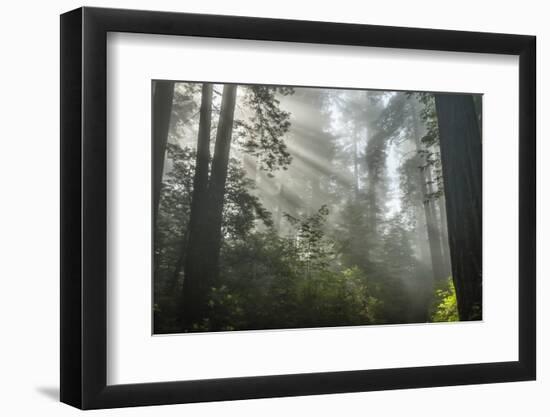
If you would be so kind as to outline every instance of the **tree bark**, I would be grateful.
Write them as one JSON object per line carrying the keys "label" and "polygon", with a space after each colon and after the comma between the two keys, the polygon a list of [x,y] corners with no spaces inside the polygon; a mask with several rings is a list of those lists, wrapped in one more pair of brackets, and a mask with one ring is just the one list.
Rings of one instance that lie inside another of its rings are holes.
{"label": "tree bark", "polygon": [[420,176],[420,186],[422,202],[425,217],[433,276],[434,280],[439,280],[445,278],[443,263],[443,258],[441,250],[441,243],[433,203],[430,198],[430,189],[429,183],[431,183],[431,167],[427,165],[426,159],[423,155],[426,150],[422,145],[421,140],[421,130],[418,115],[418,109],[416,105],[412,105],[413,121],[413,132],[416,149],[418,155],[419,163],[422,167],[419,172]]}
{"label": "tree bark", "polygon": [[424,160],[424,167],[421,171],[421,186],[423,202],[426,220],[428,238],[433,272],[435,280],[440,280],[446,278],[441,247],[440,233],[437,220],[434,203],[430,197],[431,191],[429,184],[432,180],[431,167],[426,165],[426,161]]}
{"label": "tree bark", "polygon": [[237,86],[229,84],[224,86],[219,120],[217,132],[210,180],[208,189],[209,201],[209,221],[208,227],[210,242],[209,252],[206,257],[212,257],[209,259],[210,273],[210,279],[215,282],[219,273],[219,254],[221,246],[224,197],[227,177],[231,142],[236,101]]}
{"label": "tree bark", "polygon": [[206,262],[201,253],[204,249],[204,239],[203,234],[207,223],[208,193],[208,182],[210,155],[210,142],[213,88],[212,84],[205,83],[202,87],[200,115],[192,198],[189,222],[185,238],[188,242],[182,242],[182,251],[174,272],[174,278],[176,282],[183,266],[185,273],[183,288],[183,321],[191,323],[188,318],[195,319],[199,313],[195,311],[197,297],[200,297],[203,264]]}
{"label": "tree bark", "polygon": [[443,262],[444,267],[446,276],[451,276],[450,254],[449,249],[449,244],[448,231],[446,211],[445,204],[445,199],[444,195],[440,195],[437,201],[437,205],[439,213],[440,227],[441,243]]}
{"label": "tree bark", "polygon": [[435,94],[439,130],[444,184],[446,195],[446,206],[453,279],[456,291],[459,316],[461,320],[477,320],[482,318],[482,170],[481,136],[472,95],[450,94]]}
{"label": "tree bark", "polygon": [[415,213],[416,223],[418,231],[414,236],[418,250],[421,261],[425,264],[431,263],[431,255],[426,244],[428,240],[427,231],[427,227],[426,223],[425,212],[423,204],[419,204],[415,206]]}
{"label": "tree bark", "polygon": [[154,85],[153,100],[153,161],[153,208],[154,212],[153,219],[155,225],[156,223],[160,200],[166,148],[168,138],[174,92],[174,82],[166,81],[156,81]]}
{"label": "tree bark", "polygon": [[354,151],[353,160],[353,165],[354,185],[353,183],[354,189],[354,197],[356,201],[358,200],[359,190],[359,166],[358,147],[357,138],[355,134],[354,133],[353,140]]}
{"label": "tree bark", "polygon": [[[208,316],[208,297],[209,289],[217,283],[219,272],[219,261],[221,245],[224,197],[229,161],[229,157],[237,89],[237,85],[225,85],[223,93],[211,170],[207,188],[204,187],[205,175],[200,173],[200,181],[195,177],[199,184],[201,196],[204,193],[204,199],[200,205],[200,221],[194,227],[193,240],[190,234],[185,267],[185,275],[183,289],[183,321],[184,328],[189,329],[192,324],[200,324],[202,320]],[[204,152],[197,152],[197,158],[204,157]],[[196,174],[200,170],[197,165]]]}

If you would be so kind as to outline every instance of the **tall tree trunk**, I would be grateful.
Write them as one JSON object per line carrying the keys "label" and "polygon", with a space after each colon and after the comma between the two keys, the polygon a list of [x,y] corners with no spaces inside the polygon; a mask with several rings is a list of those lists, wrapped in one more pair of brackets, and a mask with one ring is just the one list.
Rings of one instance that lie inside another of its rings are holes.
{"label": "tall tree trunk", "polygon": [[275,213],[276,213],[274,222],[275,230],[278,232],[280,232],[282,216],[282,204],[284,192],[284,184],[280,182],[278,191],[276,197],[276,209]]}
{"label": "tall tree trunk", "polygon": [[198,225],[200,229],[193,240],[189,239],[189,247],[186,261],[183,294],[183,322],[185,327],[198,323],[204,318],[208,316],[208,289],[217,283],[219,272],[219,262],[222,234],[222,220],[225,190],[228,170],[230,149],[237,89],[237,85],[225,85],[223,93],[211,171],[206,192],[205,221]]}
{"label": "tall tree trunk", "polygon": [[444,184],[446,195],[446,206],[453,279],[456,291],[459,315],[461,320],[476,320],[482,318],[482,175],[482,154],[480,130],[472,96],[459,94],[436,94],[435,99],[439,130]]}
{"label": "tall tree trunk", "polygon": [[425,214],[425,210],[423,204],[419,205],[415,207],[415,215],[418,232],[414,235],[418,249],[421,262],[427,264],[431,262],[431,255],[428,250],[426,243],[428,241],[426,219]]}
{"label": "tall tree trunk", "polygon": [[159,207],[166,148],[168,137],[174,93],[174,82],[166,81],[156,81],[154,85],[153,96],[153,125],[152,127],[153,135],[153,207],[154,212],[153,219],[155,225]]}
{"label": "tall tree trunk", "polygon": [[187,322],[188,317],[197,317],[195,310],[195,300],[200,294],[202,290],[200,282],[203,277],[201,276],[206,260],[202,256],[205,244],[203,234],[207,224],[208,194],[208,181],[210,154],[210,142],[213,88],[212,84],[204,83],[202,87],[200,115],[192,198],[189,223],[181,245],[181,253],[175,268],[173,280],[177,282],[183,266],[185,273],[183,288],[183,319]]}
{"label": "tall tree trunk", "polygon": [[411,110],[413,114],[413,128],[414,139],[419,161],[422,167],[420,170],[420,185],[422,202],[424,209],[432,269],[434,279],[437,280],[445,278],[443,263],[443,258],[441,250],[441,242],[434,207],[430,197],[430,185],[432,180],[431,175],[431,167],[427,165],[426,158],[423,156],[426,150],[421,143],[421,131],[417,105],[413,105]]}
{"label": "tall tree trunk", "polygon": [[429,184],[432,182],[431,167],[426,165],[425,159],[423,162],[425,167],[421,172],[421,186],[426,219],[427,231],[431,256],[432,268],[435,280],[440,280],[446,278],[443,256],[441,248],[440,232],[435,209],[434,203],[431,197],[432,192]]}
{"label": "tall tree trunk", "polygon": [[440,225],[441,239],[441,243],[443,260],[445,271],[445,275],[450,277],[451,273],[450,254],[449,250],[449,246],[448,231],[446,211],[445,204],[445,198],[443,194],[438,197],[437,203],[439,214]]}
{"label": "tall tree trunk", "polygon": [[354,180],[354,196],[356,201],[357,201],[359,192],[359,167],[358,146],[357,139],[356,135],[354,135],[353,140],[354,151],[353,162],[353,166],[354,172],[353,170]]}
{"label": "tall tree trunk", "polygon": [[234,114],[236,102],[237,85],[225,85],[223,92],[220,115],[217,132],[210,180],[208,189],[209,199],[209,222],[208,227],[210,234],[211,241],[210,254],[211,277],[214,282],[219,274],[219,254],[221,245],[222,231],[222,219],[226,183],[228,170],[230,149],[233,128]]}

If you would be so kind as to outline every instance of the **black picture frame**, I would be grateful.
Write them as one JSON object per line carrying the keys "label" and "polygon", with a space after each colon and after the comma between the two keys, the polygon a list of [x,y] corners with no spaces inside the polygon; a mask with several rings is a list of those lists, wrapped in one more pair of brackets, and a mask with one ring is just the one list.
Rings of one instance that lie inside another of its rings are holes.
{"label": "black picture frame", "polygon": [[[535,273],[536,233],[536,76],[536,38],[532,36],[288,20],[83,7],[61,15],[61,355],[61,401],[82,409],[90,409],[336,393],[534,380],[536,376],[536,277]],[[515,55],[519,57],[519,293],[519,361],[436,366],[281,375],[118,385],[107,385],[107,310],[106,242],[107,184],[106,40],[108,32],[120,32],[346,45]]]}

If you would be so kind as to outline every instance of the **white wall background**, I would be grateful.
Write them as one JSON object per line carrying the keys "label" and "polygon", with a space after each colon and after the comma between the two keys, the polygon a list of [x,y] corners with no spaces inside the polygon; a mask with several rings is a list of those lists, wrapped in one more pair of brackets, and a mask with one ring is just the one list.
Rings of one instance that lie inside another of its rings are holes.
{"label": "white wall background", "polygon": [[[76,415],[78,411],[58,402],[59,277],[59,167],[59,14],[82,5],[78,1],[63,0],[53,3],[34,1],[4,3],[0,22],[2,62],[0,66],[0,186],[3,198],[0,207],[0,327],[2,334],[0,345],[0,414],[8,416],[41,414],[61,416]],[[549,71],[550,33],[543,2],[535,0],[481,2],[473,0],[446,2],[439,0],[356,2],[345,0],[334,2],[283,0],[267,2],[248,0],[186,2],[173,0],[145,0],[97,1],[89,0],[86,5],[205,13],[228,14],[375,24],[531,34],[538,35],[538,47],[539,227],[538,345],[539,351],[538,382],[533,382],[274,399],[98,411],[93,415],[163,416],[176,415],[211,416],[346,415],[392,415],[422,416],[545,415],[549,413],[550,363],[546,356],[550,342],[550,327],[545,323],[550,314],[550,303],[542,302],[550,287],[546,278],[550,272],[544,256],[550,249],[550,219],[540,214],[550,210],[550,191],[543,189],[546,180],[550,180],[550,165],[541,166],[545,156],[550,156],[550,148],[541,140],[549,131],[549,123],[542,120],[550,96],[549,85],[541,74]]]}

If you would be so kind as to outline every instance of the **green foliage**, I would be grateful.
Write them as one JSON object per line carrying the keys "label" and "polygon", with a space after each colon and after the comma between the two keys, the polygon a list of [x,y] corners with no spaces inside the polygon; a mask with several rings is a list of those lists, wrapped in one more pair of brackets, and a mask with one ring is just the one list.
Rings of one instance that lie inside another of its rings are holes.
{"label": "green foliage", "polygon": [[[433,169],[433,177],[432,182],[428,185],[431,190],[426,197],[431,200],[435,200],[443,196],[443,189],[444,189],[440,150],[439,147],[439,129],[435,104],[435,96],[431,93],[416,93],[415,96],[422,105],[419,115],[425,127],[425,132],[421,139],[424,149],[418,152],[423,162],[419,168],[423,170],[428,169]],[[414,100],[412,94],[409,99]]]}
{"label": "green foliage", "polygon": [[[155,277],[154,282],[155,302],[155,331],[160,333],[179,330],[178,311],[180,307],[179,300],[183,275],[175,273],[176,267],[185,257],[185,240],[190,213],[196,153],[194,149],[187,147],[182,148],[178,145],[168,144],[167,153],[170,170],[163,180],[160,207],[154,237]],[[233,158],[229,162],[228,175],[223,212],[222,232],[226,240],[246,240],[247,236],[258,222],[268,227],[273,225],[271,215],[261,204],[258,197],[251,193],[254,182],[248,178],[237,160]]]}
{"label": "green foliage", "polygon": [[370,324],[374,322],[374,310],[378,301],[369,293],[367,276],[357,267],[340,270],[321,266],[332,264],[331,254],[313,246],[322,245],[323,238],[311,240],[308,246],[308,254],[315,253],[315,258],[305,259],[299,243],[292,237],[281,238],[271,231],[251,234],[247,240],[231,245],[225,245],[223,249],[223,287],[212,289],[210,306],[211,310],[209,327],[202,330],[211,330],[290,328],[332,326],[345,326],[357,324]]}
{"label": "green foliage", "polygon": [[260,168],[270,173],[279,168],[286,169],[287,165],[291,163],[292,158],[283,139],[290,127],[290,114],[280,108],[280,101],[276,98],[276,94],[286,95],[293,94],[293,88],[254,85],[246,87],[245,92],[244,103],[251,111],[249,117],[235,121],[235,134],[244,151],[258,159]]}
{"label": "green foliage", "polygon": [[357,265],[364,269],[368,269],[371,259],[371,255],[373,243],[377,239],[374,235],[374,230],[371,230],[368,220],[371,213],[364,209],[364,201],[360,201],[348,200],[344,206],[340,216],[341,218],[337,228],[333,232],[336,242],[336,249],[343,264],[348,265]]}
{"label": "green foliage", "polygon": [[323,228],[330,210],[326,205],[322,205],[318,212],[310,216],[300,219],[292,216],[286,213],[284,215],[286,219],[296,230],[294,241],[295,250],[299,258],[303,263],[308,274],[312,270],[321,270],[329,266],[331,257],[333,254],[332,249],[333,243],[325,238],[325,233]]}
{"label": "green foliage", "polygon": [[[155,296],[163,299],[162,295],[167,294],[166,299],[171,299],[170,294],[177,286],[177,277],[173,276],[174,267],[182,250],[182,236],[185,232],[189,220],[195,160],[195,151],[188,147],[182,148],[176,145],[168,144],[167,151],[168,161],[171,167],[170,173],[165,176],[162,185],[159,212],[154,234],[155,280],[154,279]],[[160,311],[164,311],[167,307],[167,303],[155,298],[158,302]]]}
{"label": "green foliage", "polygon": [[257,222],[261,222],[268,227],[272,227],[273,223],[271,213],[266,210],[260,202],[258,197],[251,192],[254,188],[254,181],[246,176],[246,173],[235,158],[231,158],[229,166],[228,179],[225,189],[225,199],[222,228],[226,239],[235,239],[246,238],[247,234],[252,230]]}
{"label": "green foliage", "polygon": [[452,278],[443,281],[435,291],[435,297],[432,315],[432,322],[450,322],[459,321],[457,305],[456,293]]}
{"label": "green foliage", "polygon": [[324,235],[323,228],[329,210],[323,206],[313,215],[298,219],[288,216],[294,232],[286,237],[281,237],[271,228],[263,232],[256,231],[248,234],[246,239],[226,239],[222,248],[221,264],[222,276],[220,280],[224,284],[211,289],[208,303],[209,315],[200,323],[195,323],[190,331],[219,331],[253,329],[290,328],[333,326],[347,326],[357,324],[371,324],[375,322],[380,303],[370,292],[367,276],[359,267],[338,268],[331,250],[331,241]]}
{"label": "green foliage", "polygon": [[[426,256],[419,253],[426,225],[422,223],[422,170],[428,169],[434,173],[433,184],[439,180],[437,123],[432,95],[389,92],[300,89],[295,90],[271,86],[240,86],[224,195],[218,277],[209,284],[206,312],[202,318],[182,329],[181,306],[184,271],[184,264],[196,157],[194,149],[186,146],[196,138],[198,104],[200,100],[200,84],[182,83],[175,91],[173,116],[178,115],[169,140],[158,218],[155,230],[154,322],[156,334],[188,331],[220,331],[409,323],[458,320],[454,288],[450,280],[434,290],[432,272]],[[290,99],[300,117],[296,124],[283,104]],[[396,177],[390,178],[388,158],[399,160]],[[339,111],[338,131],[332,129],[330,112]],[[430,183],[430,200],[443,191]],[[422,136],[419,153],[413,140]],[[218,112],[214,99],[213,126]]]}

